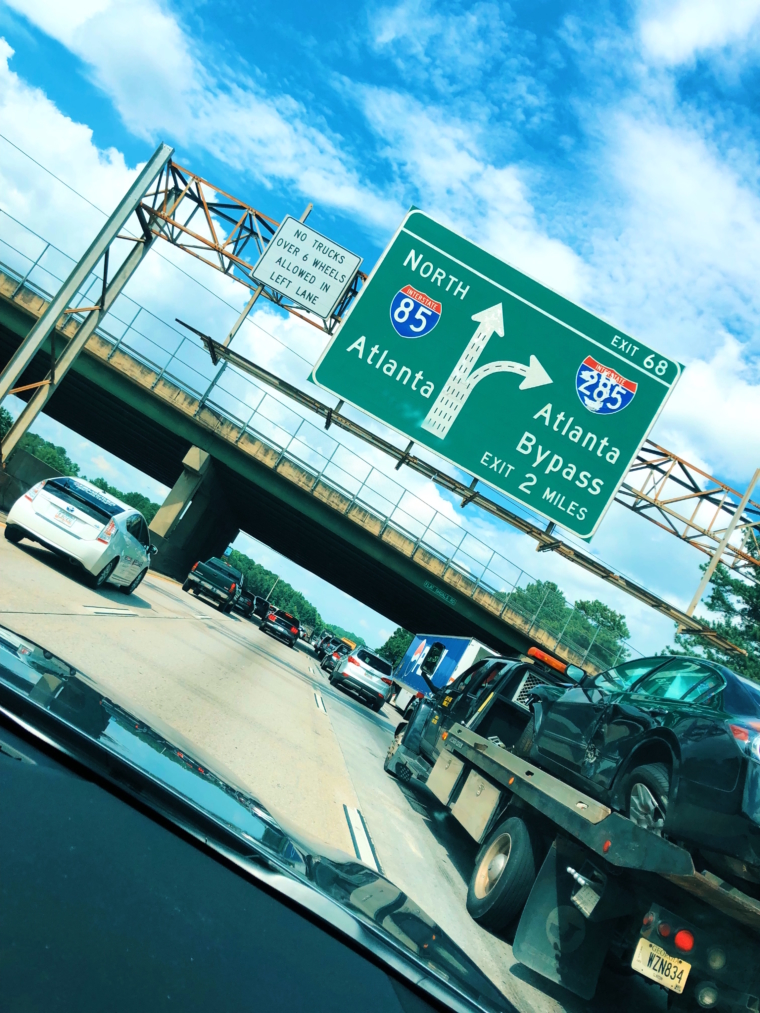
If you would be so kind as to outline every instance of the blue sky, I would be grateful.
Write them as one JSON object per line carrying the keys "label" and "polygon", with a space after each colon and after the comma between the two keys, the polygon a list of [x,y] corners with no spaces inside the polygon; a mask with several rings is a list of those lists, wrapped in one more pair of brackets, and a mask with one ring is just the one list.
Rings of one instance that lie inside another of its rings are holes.
{"label": "blue sky", "polygon": [[[760,461],[759,338],[760,218],[757,95],[760,0],[656,0],[578,5],[552,0],[506,3],[389,3],[277,4],[225,2],[176,5],[158,0],[10,0],[0,14],[0,131],[101,207],[112,207],[139,165],[162,138],[176,147],[177,159],[277,218],[315,202],[311,223],[373,263],[409,205],[414,203],[533,276],[686,364],[686,372],[654,432],[654,439],[741,488]],[[697,581],[700,557],[614,506],[593,544],[597,553],[669,598],[684,605]],[[0,141],[0,206],[73,255],[82,251],[100,219]],[[572,597],[600,596],[627,612],[639,640],[655,648],[670,636],[670,625],[550,558],[539,557],[521,536],[498,532],[512,558],[534,575],[557,579]],[[160,264],[141,281],[141,295],[170,311],[187,290]],[[314,339],[269,312],[257,321],[279,340],[313,362],[321,349]],[[288,371],[304,371],[277,346],[256,344],[251,336],[239,346]],[[198,305],[197,318],[215,320],[216,310]],[[486,520],[478,519],[480,537],[495,537]]]}

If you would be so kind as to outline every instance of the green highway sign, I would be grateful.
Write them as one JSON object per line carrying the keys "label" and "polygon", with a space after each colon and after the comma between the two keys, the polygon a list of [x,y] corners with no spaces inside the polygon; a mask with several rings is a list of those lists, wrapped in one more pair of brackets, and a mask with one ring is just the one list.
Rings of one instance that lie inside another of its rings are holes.
{"label": "green highway sign", "polygon": [[313,369],[314,382],[497,489],[585,539],[592,536],[682,371],[680,364],[656,352],[491,255],[413,208],[375,267],[341,327]]}

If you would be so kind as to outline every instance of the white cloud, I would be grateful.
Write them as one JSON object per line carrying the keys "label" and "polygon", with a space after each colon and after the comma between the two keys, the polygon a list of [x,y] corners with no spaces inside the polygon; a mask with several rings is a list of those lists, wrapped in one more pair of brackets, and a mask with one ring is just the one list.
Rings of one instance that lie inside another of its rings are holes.
{"label": "white cloud", "polygon": [[163,135],[188,148],[202,148],[236,169],[264,183],[286,182],[306,196],[380,227],[400,216],[396,202],[377,195],[342,151],[339,138],[332,138],[324,127],[311,125],[306,109],[290,96],[266,96],[253,80],[237,77],[223,67],[215,74],[209,53],[198,54],[178,19],[156,0],[101,0],[79,8],[71,24],[49,0],[11,0],[8,4],[81,58],[95,83],[109,96],[130,132],[153,142]]}
{"label": "white cloud", "polygon": [[581,298],[586,284],[584,265],[575,253],[564,243],[548,236],[539,222],[530,200],[527,174],[514,164],[493,165],[486,154],[486,127],[477,123],[459,120],[446,110],[426,105],[411,95],[379,87],[367,87],[359,90],[363,112],[383,146],[383,154],[399,175],[409,180],[410,198],[423,203],[426,211],[492,252],[571,298]]}
{"label": "white cloud", "polygon": [[692,360],[675,390],[667,410],[655,431],[655,439],[670,448],[677,448],[680,455],[698,465],[704,461],[711,473],[745,483],[760,463],[760,360],[747,360],[744,347],[729,335],[722,335],[722,343],[716,346],[710,360]]}
{"label": "white cloud", "polygon": [[644,5],[644,15],[641,25],[641,37],[645,53],[650,57],[667,65],[677,65],[689,62],[701,55],[735,44],[747,48],[757,42],[757,30],[760,19],[760,0],[655,0]]}
{"label": "white cloud", "polygon": [[117,474],[117,469],[104,455],[100,454],[91,458],[91,462],[95,467],[112,475]]}

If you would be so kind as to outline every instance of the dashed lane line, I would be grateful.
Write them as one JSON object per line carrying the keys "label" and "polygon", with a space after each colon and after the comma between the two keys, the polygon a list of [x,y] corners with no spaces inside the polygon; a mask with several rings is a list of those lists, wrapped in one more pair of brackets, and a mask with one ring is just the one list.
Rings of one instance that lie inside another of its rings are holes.
{"label": "dashed lane line", "polygon": [[327,713],[325,705],[321,694],[315,691],[314,694],[315,702],[318,709],[322,712],[326,714]]}
{"label": "dashed lane line", "polygon": [[383,875],[383,870],[377,855],[364,818],[359,809],[349,807],[344,804],[344,812],[356,856],[363,864]]}

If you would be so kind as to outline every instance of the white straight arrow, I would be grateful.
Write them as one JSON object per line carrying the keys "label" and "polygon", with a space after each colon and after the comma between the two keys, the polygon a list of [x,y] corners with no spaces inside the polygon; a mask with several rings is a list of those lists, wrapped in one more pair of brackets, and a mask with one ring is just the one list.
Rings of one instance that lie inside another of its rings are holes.
{"label": "white straight arrow", "polygon": [[498,372],[512,372],[524,377],[518,389],[522,390],[553,382],[537,358],[531,354],[528,365],[510,361],[496,361],[475,369],[476,363],[493,333],[497,333],[500,337],[504,337],[503,308],[501,303],[473,315],[472,319],[479,323],[477,328],[422,424],[422,428],[441,439],[446,436],[473,389],[485,377]]}

